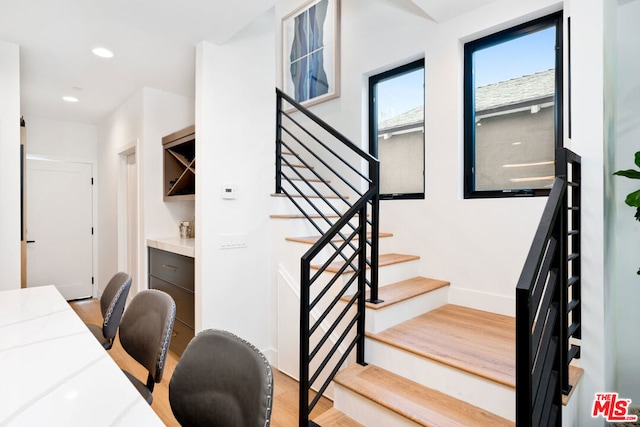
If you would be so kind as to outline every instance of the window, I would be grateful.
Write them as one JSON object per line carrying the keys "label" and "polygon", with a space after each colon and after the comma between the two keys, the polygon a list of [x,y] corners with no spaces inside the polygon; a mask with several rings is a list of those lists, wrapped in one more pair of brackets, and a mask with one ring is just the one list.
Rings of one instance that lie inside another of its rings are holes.
{"label": "window", "polygon": [[380,161],[380,199],[424,199],[424,58],[383,73],[370,77],[369,82],[369,117],[370,127],[369,131],[370,153]]}
{"label": "window", "polygon": [[464,197],[469,198],[548,195],[555,175],[555,147],[562,147],[562,11],[555,14],[464,44],[464,142],[465,158]]}

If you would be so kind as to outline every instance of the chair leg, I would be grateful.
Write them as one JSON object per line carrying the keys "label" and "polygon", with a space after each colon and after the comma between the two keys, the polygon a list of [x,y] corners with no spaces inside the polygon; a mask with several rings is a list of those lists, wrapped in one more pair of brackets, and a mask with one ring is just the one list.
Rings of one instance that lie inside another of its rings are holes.
{"label": "chair leg", "polygon": [[149,390],[151,392],[153,392],[155,382],[150,372],[148,375],[146,386]]}

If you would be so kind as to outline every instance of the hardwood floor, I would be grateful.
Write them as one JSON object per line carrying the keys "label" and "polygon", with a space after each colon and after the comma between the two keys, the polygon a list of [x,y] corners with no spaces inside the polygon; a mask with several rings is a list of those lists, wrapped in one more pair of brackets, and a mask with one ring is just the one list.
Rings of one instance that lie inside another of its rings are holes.
{"label": "hardwood floor", "polygon": [[[286,427],[298,425],[298,382],[274,368],[274,395],[271,421],[271,425],[277,427]],[[154,397],[152,408],[167,426],[179,426],[172,413],[168,398],[168,383],[180,357],[171,349],[166,363],[162,381],[156,385],[153,393]],[[128,371],[142,380],[146,380],[146,370],[126,353],[120,344],[117,338],[113,348],[108,351],[111,356],[120,367]],[[69,303],[85,323],[101,324],[102,320],[100,312],[99,300],[95,299],[89,299]],[[323,397],[319,401],[311,415],[315,417],[332,408],[332,402]]]}

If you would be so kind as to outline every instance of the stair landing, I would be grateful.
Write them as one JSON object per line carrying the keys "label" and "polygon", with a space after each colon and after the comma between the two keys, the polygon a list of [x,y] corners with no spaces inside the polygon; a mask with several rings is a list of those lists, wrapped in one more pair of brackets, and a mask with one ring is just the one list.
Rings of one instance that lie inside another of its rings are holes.
{"label": "stair landing", "polygon": [[388,344],[423,357],[428,358],[515,389],[515,318],[454,305],[446,305],[375,334],[367,334],[368,338]]}

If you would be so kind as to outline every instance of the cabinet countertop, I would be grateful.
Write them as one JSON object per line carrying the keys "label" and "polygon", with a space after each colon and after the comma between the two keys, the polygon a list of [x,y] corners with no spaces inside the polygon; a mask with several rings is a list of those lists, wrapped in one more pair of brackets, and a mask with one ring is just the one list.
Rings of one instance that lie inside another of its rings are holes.
{"label": "cabinet countertop", "polygon": [[183,239],[176,237],[168,237],[166,238],[161,238],[147,239],[147,246],[150,247],[194,258],[195,256],[195,238]]}

